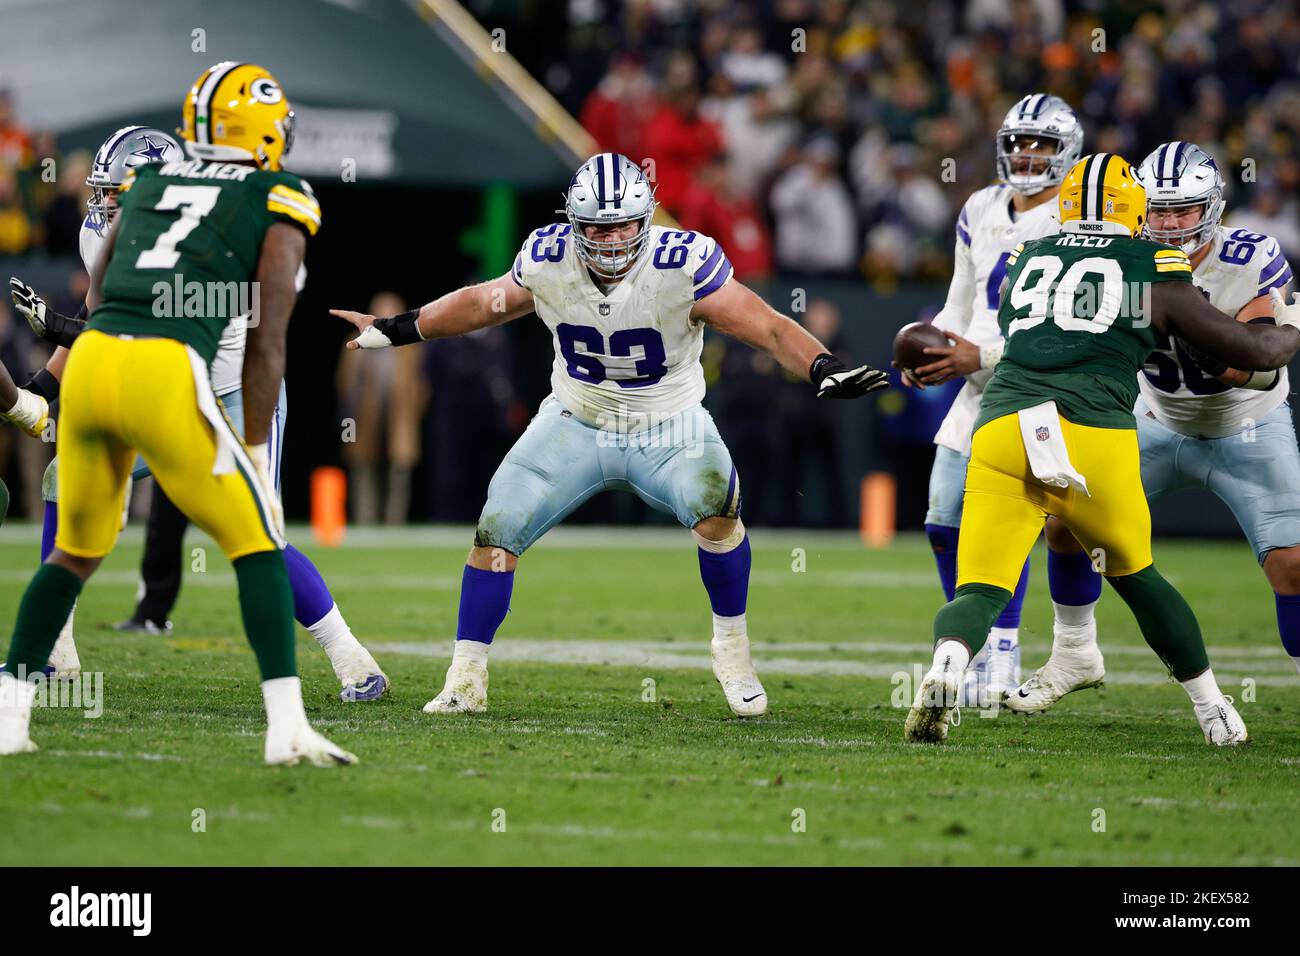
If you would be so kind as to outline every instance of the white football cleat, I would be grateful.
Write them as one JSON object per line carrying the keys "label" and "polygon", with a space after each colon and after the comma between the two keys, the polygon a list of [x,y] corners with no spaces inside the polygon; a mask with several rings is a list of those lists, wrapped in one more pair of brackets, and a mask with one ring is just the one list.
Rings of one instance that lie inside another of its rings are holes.
{"label": "white football cleat", "polygon": [[1037,713],[1045,711],[1069,693],[1083,689],[1101,686],[1105,678],[1104,658],[1095,644],[1080,648],[1054,647],[1048,661],[1018,687],[1008,691],[1004,703],[1007,708],[1017,713]]}
{"label": "white football cleat", "polygon": [[19,681],[8,672],[0,672],[0,755],[11,755],[36,751],[38,746],[29,737],[30,718],[35,691],[34,685],[27,681]]}
{"label": "white football cleat", "polygon": [[359,759],[355,755],[339,747],[314,730],[305,718],[300,721],[268,728],[265,745],[265,761],[268,765],[295,766],[304,758],[317,767],[330,767],[357,763]]}
{"label": "white football cleat", "polygon": [[388,679],[371,654],[362,645],[358,644],[352,651],[336,660],[331,660],[334,671],[342,687],[340,699],[346,702],[359,702],[375,700],[381,697],[387,692],[389,685]]}
{"label": "white football cleat", "polygon": [[711,642],[711,656],[713,673],[721,686],[728,705],[735,715],[741,717],[762,716],[767,710],[767,700],[765,691],[753,668],[748,637],[744,633],[722,639],[714,637]]}
{"label": "white football cleat", "polygon": [[958,705],[958,698],[963,676],[950,670],[938,670],[932,669],[922,680],[905,722],[905,739],[910,742],[941,743],[946,739],[949,725],[956,726],[960,724],[960,711]]}
{"label": "white football cleat", "polygon": [[423,707],[423,712],[444,714],[459,713],[481,713],[487,710],[488,673],[485,665],[474,661],[454,659],[446,674],[444,689]]}
{"label": "white football cleat", "polygon": [[1209,705],[1195,707],[1196,716],[1204,733],[1206,742],[1218,746],[1234,746],[1248,742],[1249,737],[1244,722],[1234,707],[1234,697],[1223,695]]}

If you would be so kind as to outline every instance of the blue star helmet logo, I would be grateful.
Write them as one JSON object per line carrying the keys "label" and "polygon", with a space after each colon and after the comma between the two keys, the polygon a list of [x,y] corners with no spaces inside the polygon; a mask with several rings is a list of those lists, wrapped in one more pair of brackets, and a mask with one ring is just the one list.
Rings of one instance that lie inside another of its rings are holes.
{"label": "blue star helmet logo", "polygon": [[143,146],[130,155],[142,157],[144,163],[154,163],[163,161],[169,146],[166,142],[156,143],[146,134],[143,138]]}

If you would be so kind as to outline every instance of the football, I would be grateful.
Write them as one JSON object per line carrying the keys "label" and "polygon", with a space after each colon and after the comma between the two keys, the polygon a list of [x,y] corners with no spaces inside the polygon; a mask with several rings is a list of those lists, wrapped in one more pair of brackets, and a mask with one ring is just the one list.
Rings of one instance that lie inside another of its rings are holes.
{"label": "football", "polygon": [[895,336],[893,343],[894,360],[898,367],[910,374],[915,368],[933,363],[941,357],[924,353],[924,348],[946,347],[952,344],[941,330],[926,322],[913,322],[901,328]]}

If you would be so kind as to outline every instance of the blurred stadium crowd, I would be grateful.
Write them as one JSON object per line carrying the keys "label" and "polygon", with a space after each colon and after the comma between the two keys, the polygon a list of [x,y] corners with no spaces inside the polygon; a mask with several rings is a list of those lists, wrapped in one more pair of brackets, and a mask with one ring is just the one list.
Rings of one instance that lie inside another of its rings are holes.
{"label": "blurred stadium crowd", "polygon": [[684,224],[720,238],[742,277],[769,273],[863,275],[877,282],[948,277],[954,219],[970,192],[994,179],[993,136],[1007,109],[1026,92],[1047,91],[1063,96],[1084,117],[1087,151],[1115,151],[1136,163],[1157,144],[1174,138],[1195,141],[1219,158],[1231,183],[1249,159],[1256,185],[1229,199],[1230,221],[1278,236],[1292,258],[1300,251],[1297,202],[1300,182],[1300,6],[1284,0],[1166,0],[1162,4],[1112,0],[982,0],[912,3],[877,0],[776,0],[763,4],[737,4],[721,0],[635,0],[622,4],[574,1],[568,49],[536,68],[604,148],[654,160],[661,202]]}
{"label": "blurred stadium crowd", "polygon": [[[741,278],[783,296],[806,279],[888,295],[902,283],[922,285],[938,305],[950,274],[954,220],[970,192],[994,180],[994,134],[1006,110],[1025,93],[1042,90],[1062,95],[1084,118],[1087,151],[1116,151],[1136,163],[1158,143],[1176,138],[1196,141],[1219,159],[1229,185],[1227,223],[1278,236],[1292,262],[1300,258],[1300,6],[1286,0],[925,0],[772,0],[760,4],[719,0],[567,0],[566,4],[463,0],[485,25],[506,21],[511,51],[607,149],[652,162],[660,201],[683,225],[719,238]],[[352,520],[402,522],[409,516],[472,521],[501,452],[524,427],[533,396],[519,393],[512,336],[497,328],[484,335],[364,364],[342,359],[336,381],[339,412],[358,421],[357,441],[340,449],[350,476]],[[852,525],[851,487],[830,478],[852,459],[834,415],[766,358],[719,339],[705,351],[711,402],[746,484],[746,518],[764,524]],[[61,156],[51,135],[20,125],[9,96],[0,89],[0,254],[76,258],[89,156]],[[22,473],[14,511],[39,512],[39,475],[51,449],[0,428],[0,474]],[[42,345],[14,320],[6,298],[0,305],[0,356],[12,370],[31,370],[43,362]],[[798,317],[834,347],[844,341],[838,304],[814,298]],[[73,313],[85,291],[85,275],[77,269],[50,304]],[[596,520],[627,520],[630,514],[612,501],[600,504]],[[398,310],[391,294],[378,293],[374,308]],[[917,316],[879,314],[891,328]]]}

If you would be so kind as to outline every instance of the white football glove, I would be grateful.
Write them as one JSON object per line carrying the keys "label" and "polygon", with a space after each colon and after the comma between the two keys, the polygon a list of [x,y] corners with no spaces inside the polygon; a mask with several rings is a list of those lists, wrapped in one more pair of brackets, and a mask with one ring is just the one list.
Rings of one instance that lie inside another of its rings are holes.
{"label": "white football glove", "polygon": [[248,446],[247,450],[254,466],[257,479],[262,486],[264,493],[270,504],[274,526],[282,537],[284,533],[284,523],[282,506],[271,476],[268,443]]}
{"label": "white football glove", "polygon": [[48,417],[48,403],[44,398],[23,388],[17,388],[17,401],[12,408],[0,414],[0,416],[12,422],[30,437],[38,438],[42,436]]}
{"label": "white football glove", "polygon": [[16,309],[26,320],[33,330],[39,336],[43,338],[47,330],[46,317],[47,308],[46,304],[42,298],[32,287],[16,277],[10,277],[11,295]]}
{"label": "white football glove", "polygon": [[1277,326],[1289,326],[1300,330],[1300,292],[1292,293],[1292,301],[1289,305],[1279,289],[1275,288],[1270,291],[1273,307],[1273,315]]}

